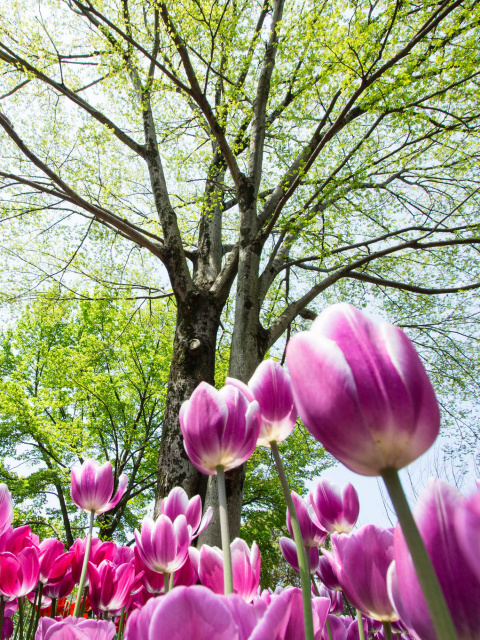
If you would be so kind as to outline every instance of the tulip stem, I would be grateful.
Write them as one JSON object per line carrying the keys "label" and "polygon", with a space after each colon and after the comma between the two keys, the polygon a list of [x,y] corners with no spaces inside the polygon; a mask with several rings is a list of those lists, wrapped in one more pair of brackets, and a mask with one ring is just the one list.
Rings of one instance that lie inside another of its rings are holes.
{"label": "tulip stem", "polygon": [[125,613],[125,606],[123,606],[121,612],[120,623],[119,621],[118,636],[119,640],[123,640],[124,623]]}
{"label": "tulip stem", "polygon": [[23,597],[18,598],[19,614],[19,636],[20,640],[23,640],[24,618],[24,601]]}
{"label": "tulip stem", "polygon": [[50,617],[54,619],[56,615],[57,604],[57,600],[56,598],[52,598],[51,607],[51,615]]}
{"label": "tulip stem", "polygon": [[169,590],[173,589],[174,583],[175,572],[172,572],[169,576]]}
{"label": "tulip stem", "polygon": [[328,619],[328,615],[327,613],[327,617],[325,621],[327,631],[329,640],[333,640],[330,625]]}
{"label": "tulip stem", "polygon": [[391,623],[387,621],[385,621],[381,624],[383,624],[385,640],[393,640],[392,630],[391,629]]}
{"label": "tulip stem", "polygon": [[360,611],[357,608],[356,613],[356,615],[358,624],[358,628],[359,640],[365,640],[365,633],[362,615]]}
{"label": "tulip stem", "polygon": [[79,617],[80,608],[87,570],[92,536],[93,526],[95,515],[95,511],[91,510],[90,515],[89,530],[87,535],[86,542],[85,552],[81,575],[78,590],[77,597],[73,617]]}
{"label": "tulip stem", "polygon": [[231,555],[230,544],[229,526],[228,519],[225,480],[225,473],[223,465],[217,466],[217,482],[219,502],[219,509],[221,533],[222,546],[224,562],[224,591],[225,595],[233,593],[233,579]]}
{"label": "tulip stem", "polygon": [[416,572],[432,621],[438,640],[457,640],[457,636],[450,613],[432,563],[413,517],[396,469],[391,468],[382,470],[381,474],[396,512],[405,540],[411,555]]}
{"label": "tulip stem", "polygon": [[40,585],[34,592],[34,597],[32,605],[31,615],[29,621],[29,625],[27,631],[27,640],[30,640],[31,635],[33,630],[34,620],[36,616],[36,604],[38,600],[39,591],[40,589]]}
{"label": "tulip stem", "polygon": [[164,583],[164,594],[166,595],[169,591],[169,581],[170,575],[166,572],[163,573]]}
{"label": "tulip stem", "polygon": [[0,596],[0,634],[3,626],[4,614],[6,602],[3,596]]}
{"label": "tulip stem", "polygon": [[314,636],[311,593],[310,578],[301,532],[291,493],[280,456],[277,442],[273,441],[269,443],[276,466],[283,492],[285,501],[289,512],[296,548],[301,580],[305,633],[305,640],[314,640]]}

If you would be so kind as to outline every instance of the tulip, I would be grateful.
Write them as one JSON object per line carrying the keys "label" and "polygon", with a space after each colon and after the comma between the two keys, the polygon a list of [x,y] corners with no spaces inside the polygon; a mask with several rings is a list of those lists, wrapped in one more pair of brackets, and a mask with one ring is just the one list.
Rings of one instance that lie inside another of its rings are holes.
{"label": "tulip", "polygon": [[189,500],[187,494],[183,488],[179,487],[174,487],[166,498],[161,501],[160,509],[160,513],[168,516],[173,522],[178,515],[185,514],[187,524],[190,528],[193,539],[202,533],[208,525],[211,520],[213,513],[212,507],[209,507],[202,519],[202,508],[201,499],[198,494]]}
{"label": "tulip", "polygon": [[91,563],[88,564],[89,581],[89,598],[94,612],[98,615],[107,613],[111,615],[117,614],[128,602],[132,594],[137,590],[141,590],[141,574],[135,575],[135,570],[133,564],[125,564],[115,567],[111,561],[103,560],[97,568]]}
{"label": "tulip", "polygon": [[325,597],[329,598],[331,603],[330,608],[330,613],[339,615],[343,613],[344,605],[342,593],[336,590],[328,589],[325,585],[321,585],[318,589],[318,593],[319,597]]}
{"label": "tulip", "polygon": [[58,621],[50,618],[41,618],[34,640],[75,640],[84,640],[91,638],[97,640],[112,640],[116,633],[115,625],[109,621],[67,617],[67,618]]}
{"label": "tulip", "polygon": [[[291,495],[295,510],[299,523],[303,544],[306,547],[315,547],[322,544],[325,540],[327,536],[327,532],[323,527],[319,526],[313,522],[311,508],[308,502],[292,490]],[[290,514],[287,509],[287,529],[293,538],[293,533]]]}
{"label": "tulip", "polygon": [[[414,513],[419,529],[432,562],[452,617],[459,640],[480,640],[480,581],[469,559],[465,557],[461,539],[455,526],[458,511],[466,507],[467,501],[457,490],[440,480],[430,479],[415,508]],[[412,563],[401,528],[397,525],[394,542],[394,563],[389,570],[388,582],[391,599],[405,626],[424,640],[436,640],[436,634],[414,571]]]}
{"label": "tulip", "polygon": [[119,486],[117,492],[112,499],[114,485],[112,468],[109,462],[105,462],[101,467],[95,460],[87,459],[83,463],[79,469],[72,469],[71,474],[71,497],[76,506],[88,513],[94,512],[97,515],[110,510],[120,501],[125,491],[128,480],[127,476],[123,474],[120,476],[118,482]]}
{"label": "tulip", "polygon": [[35,588],[38,582],[40,569],[37,550],[33,548],[27,548],[15,555],[8,552],[0,553],[0,594],[8,601],[19,597],[23,597]]}
{"label": "tulip", "polygon": [[[299,572],[298,556],[295,543],[292,539],[282,536],[279,541],[282,554],[287,563],[297,572]],[[319,561],[319,551],[317,546],[306,548],[309,555],[309,564],[310,574],[314,575],[318,569]]]}
{"label": "tulip", "polygon": [[287,349],[287,361],[292,381],[295,401],[301,417],[307,428],[338,460],[357,473],[369,476],[380,475],[384,469],[401,469],[424,453],[433,443],[439,433],[440,415],[433,387],[411,342],[400,328],[385,323],[377,324],[349,304],[341,303],[330,307],[321,313],[313,323],[310,331],[297,334],[290,340]]}
{"label": "tulip", "polygon": [[238,467],[250,457],[255,447],[260,427],[260,419],[258,402],[249,403],[242,393],[232,386],[227,386],[218,391],[203,381],[195,390],[190,399],[182,404],[179,418],[186,451],[191,461],[198,470],[207,475],[216,475],[219,466],[225,471]]}
{"label": "tulip", "polygon": [[341,591],[341,588],[336,573],[332,567],[332,565],[329,560],[325,555],[319,557],[318,566],[316,574],[322,583],[326,587],[331,590]]}
{"label": "tulip", "polygon": [[[237,538],[230,545],[231,550],[233,577],[233,591],[238,594],[247,602],[252,602],[257,593],[259,585],[261,561],[258,545],[254,541],[250,550],[244,540]],[[198,574],[201,583],[216,593],[223,594],[224,578],[223,553],[218,547],[211,547],[203,544],[200,550]]]}
{"label": "tulip", "polygon": [[0,535],[2,535],[10,526],[13,519],[13,503],[12,498],[7,486],[3,483],[0,483]]}
{"label": "tulip", "polygon": [[262,362],[257,368],[248,385],[233,378],[226,378],[226,383],[238,388],[250,402],[256,400],[259,404],[261,416],[261,425],[257,445],[269,447],[272,441],[279,443],[285,440],[291,433],[296,423],[297,413],[293,398],[290,377],[280,364],[270,358]]}
{"label": "tulip", "polygon": [[462,550],[472,569],[476,574],[477,577],[480,581],[480,484],[477,480],[477,490],[468,501],[463,501],[457,510],[455,518],[455,524],[456,534]]}
{"label": "tulip", "polygon": [[[347,640],[347,627],[344,622],[344,619],[330,613],[327,617],[326,625],[321,636],[321,640]],[[327,628],[327,623],[330,630],[330,636],[327,629]],[[358,632],[357,636],[355,640],[358,640]]]}
{"label": "tulip", "polygon": [[314,489],[309,496],[311,504],[315,513],[317,524],[328,532],[349,533],[353,528],[356,523],[359,513],[359,502],[358,495],[354,487],[349,483],[344,486],[341,492],[338,486],[334,483],[326,479],[323,479],[318,481]]}
{"label": "tulip", "polygon": [[[113,560],[116,550],[116,544],[112,541],[103,542],[98,538],[92,538],[89,557],[89,561],[93,564],[97,566],[104,560]],[[87,540],[78,538],[74,543],[70,549],[74,554],[72,558],[72,578],[76,584],[79,582],[85,555],[86,546]],[[88,578],[83,585],[88,587]]]}
{"label": "tulip", "polygon": [[350,536],[334,533],[332,537],[332,553],[323,549],[323,553],[330,562],[344,593],[352,604],[365,615],[383,621],[392,621],[399,618],[389,599],[386,582],[387,570],[393,559],[393,531],[372,525],[366,525]]}
{"label": "tulip", "polygon": [[74,552],[70,551],[66,553],[64,545],[61,541],[53,539],[46,539],[39,546],[39,556],[40,570],[39,581],[44,585],[48,582],[52,583],[62,580],[67,570],[70,566]]}
{"label": "tulip", "polygon": [[186,561],[191,540],[190,533],[185,516],[181,514],[172,522],[168,516],[161,514],[155,522],[149,517],[145,517],[142,522],[141,533],[135,530],[134,534],[140,559],[150,570],[165,574],[170,574],[179,569]]}

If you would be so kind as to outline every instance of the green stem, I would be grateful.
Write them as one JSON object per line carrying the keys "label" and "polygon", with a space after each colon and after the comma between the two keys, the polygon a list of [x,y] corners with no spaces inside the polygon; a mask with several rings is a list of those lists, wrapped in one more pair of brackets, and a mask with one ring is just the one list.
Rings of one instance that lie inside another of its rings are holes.
{"label": "green stem", "polygon": [[43,587],[43,583],[39,583],[38,596],[38,603],[36,611],[34,613],[34,620],[33,633],[34,635],[37,629],[40,617],[42,600]]}
{"label": "green stem", "polygon": [[88,587],[85,587],[83,592],[83,596],[81,599],[81,606],[79,614],[79,617],[83,617],[85,610],[86,606],[86,602],[88,593]]}
{"label": "green stem", "polygon": [[169,577],[170,577],[168,573],[164,572],[163,574],[164,582],[164,594],[166,595],[169,591]]}
{"label": "green stem", "polygon": [[381,624],[383,624],[385,640],[393,640],[393,637],[391,627],[391,623],[388,621],[386,621]]}
{"label": "green stem", "polygon": [[364,628],[362,615],[361,613],[357,608],[356,613],[356,615],[358,624],[358,628],[359,640],[365,640],[365,632]]}
{"label": "green stem", "polygon": [[272,455],[274,459],[285,499],[289,513],[297,551],[297,555],[301,580],[304,618],[305,632],[305,640],[314,640],[314,634],[311,595],[310,578],[300,529],[290,490],[278,449],[278,445],[274,440],[270,444]]}
{"label": "green stem", "polygon": [[93,527],[93,524],[95,516],[95,512],[92,510],[90,513],[89,531],[87,535],[85,553],[79,585],[77,598],[73,615],[73,617],[79,617],[80,608],[81,602],[81,597],[83,592],[87,569],[90,550]]}
{"label": "green stem", "polygon": [[169,577],[169,591],[173,588],[174,584],[174,582],[175,572],[172,572]]}
{"label": "green stem", "polygon": [[56,598],[52,598],[51,607],[51,613],[50,617],[53,618],[55,618],[57,606],[57,600]]}
{"label": "green stem", "polygon": [[217,468],[217,481],[219,501],[219,509],[221,532],[222,547],[224,560],[223,564],[224,572],[224,591],[225,595],[233,593],[233,577],[231,556],[229,528],[227,508],[227,504],[225,482],[225,474],[224,467],[220,464]]}
{"label": "green stem", "polygon": [[19,613],[19,640],[23,640],[24,618],[24,599],[25,598],[21,597],[18,599]]}
{"label": "green stem", "polygon": [[38,586],[36,591],[35,592],[34,599],[32,605],[31,615],[27,632],[27,640],[30,640],[31,635],[33,628],[34,620],[36,616],[36,604],[38,600],[38,596],[40,587]]}
{"label": "green stem", "polygon": [[122,640],[123,638],[123,626],[125,614],[125,607],[126,606],[122,607],[120,620],[119,624],[118,635],[118,640]]}
{"label": "green stem", "polygon": [[333,640],[330,626],[328,619],[328,615],[327,613],[327,617],[325,621],[327,631],[329,640]]}
{"label": "green stem", "polygon": [[396,469],[385,469],[381,473],[397,515],[407,545],[410,552],[420,585],[425,598],[435,631],[438,640],[458,640],[451,616],[433,566],[410,509]]}

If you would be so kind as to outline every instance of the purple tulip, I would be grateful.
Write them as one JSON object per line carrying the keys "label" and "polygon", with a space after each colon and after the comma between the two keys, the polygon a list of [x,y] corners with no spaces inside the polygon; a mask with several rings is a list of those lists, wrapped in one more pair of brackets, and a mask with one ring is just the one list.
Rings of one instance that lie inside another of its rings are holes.
{"label": "purple tulip", "polygon": [[111,640],[114,638],[116,631],[115,625],[110,621],[68,617],[60,620],[48,618],[41,618],[38,628],[35,635],[35,640],[85,640],[89,639],[102,640]]}
{"label": "purple tulip", "polygon": [[251,402],[255,400],[259,403],[261,416],[261,425],[257,445],[269,446],[272,441],[279,443],[286,439],[292,431],[296,423],[297,411],[294,403],[290,377],[280,364],[270,359],[262,362],[258,367],[247,385],[240,381],[232,378],[226,378],[226,383],[237,387],[245,396]]}
{"label": "purple tulip", "polygon": [[202,381],[192,395],[190,399],[182,404],[179,417],[186,451],[191,461],[198,470],[207,475],[215,475],[219,466],[223,467],[225,471],[238,467],[250,457],[255,448],[260,426],[259,406],[257,402],[249,402],[239,390],[229,385],[219,391]]}
{"label": "purple tulip", "polygon": [[213,509],[209,506],[202,519],[202,508],[201,499],[198,494],[189,500],[187,494],[183,488],[179,487],[174,487],[166,498],[161,501],[160,509],[160,513],[168,516],[173,522],[178,515],[185,514],[187,524],[190,528],[193,540],[203,532],[210,522],[213,514]]}
{"label": "purple tulip", "polygon": [[319,597],[326,597],[330,599],[331,604],[330,609],[330,613],[339,615],[343,613],[344,607],[343,597],[341,592],[336,590],[328,589],[323,583],[318,589],[318,593]]}
{"label": "purple tulip", "polygon": [[[464,507],[466,500],[457,490],[439,479],[430,479],[415,508],[414,515],[418,527],[433,565],[456,629],[459,640],[480,640],[480,581],[470,561],[466,559],[455,526],[456,512]],[[436,636],[430,616],[400,527],[396,525],[394,545],[394,564],[389,568],[388,583],[390,595],[396,609],[405,626],[424,640],[434,640]]]}
{"label": "purple tulip", "polygon": [[131,595],[141,588],[141,584],[142,574],[135,575],[135,570],[133,563],[116,566],[111,561],[103,560],[98,567],[88,562],[89,586],[88,595],[93,609],[97,616],[103,614],[115,615],[128,603]]}
{"label": "purple tulip", "polygon": [[[303,545],[306,547],[312,547],[320,545],[324,542],[328,534],[326,530],[322,527],[317,525],[312,519],[312,511],[309,502],[292,490],[291,494],[300,529],[302,536]],[[293,538],[293,533],[289,511],[287,509],[286,521],[289,533]]]}
{"label": "purple tulip", "polygon": [[6,484],[0,482],[0,535],[2,535],[10,526],[13,519],[13,503],[11,495]]}
{"label": "purple tulip", "polygon": [[323,549],[323,554],[328,558],[343,590],[349,601],[359,610],[367,616],[383,621],[395,621],[398,617],[390,601],[387,590],[387,570],[393,559],[393,531],[372,525],[366,525],[350,536],[334,533],[332,537],[332,553]]}
{"label": "purple tulip", "polygon": [[79,469],[72,469],[71,474],[71,497],[76,506],[84,511],[89,513],[93,511],[98,515],[112,509],[120,501],[125,491],[128,480],[127,476],[123,474],[119,476],[118,485],[118,491],[112,499],[112,495],[114,487],[113,472],[110,463],[106,462],[101,466],[95,460],[87,459],[83,463]]}
{"label": "purple tulip", "polygon": [[341,589],[336,573],[332,567],[332,565],[329,560],[326,556],[323,555],[319,557],[318,566],[316,574],[320,581],[326,587],[331,590],[340,591]]}
{"label": "purple tulip", "polygon": [[50,583],[45,584],[43,589],[43,593],[45,596],[53,599],[57,599],[67,597],[73,590],[75,584],[72,577],[72,571],[69,569],[61,580]]}
{"label": "purple tulip", "polygon": [[323,444],[327,450],[350,469],[360,474],[370,476],[380,475],[384,469],[401,469],[420,456],[432,445],[438,434],[440,425],[440,413],[432,386],[421,362],[411,342],[400,328],[385,323],[377,324],[349,304],[343,303],[331,306],[319,315],[309,331],[296,334],[287,345],[287,362],[292,380],[295,402],[303,421],[313,436]]}
{"label": "purple tulip", "polygon": [[23,597],[35,588],[38,582],[40,570],[37,549],[29,547],[14,555],[9,552],[0,553],[0,593],[5,600],[9,601],[19,597]]}
{"label": "purple tulip", "polygon": [[[328,614],[327,619],[331,633],[331,640],[347,640],[347,627],[344,622],[344,619],[332,614]],[[326,626],[325,626],[320,640],[330,640]],[[351,624],[351,621],[348,623]]]}
{"label": "purple tulip", "polygon": [[[234,593],[238,594],[247,602],[251,602],[257,594],[260,577],[261,560],[258,545],[254,541],[250,550],[244,540],[237,538],[230,545],[232,561],[233,581]],[[207,545],[203,545],[200,550],[198,574],[201,583],[216,593],[220,594],[224,592],[223,552],[217,547],[211,547]]]}
{"label": "purple tulip", "polygon": [[142,522],[141,533],[135,530],[134,534],[139,555],[144,564],[150,569],[162,573],[172,573],[178,570],[186,561],[191,540],[190,531],[185,517],[182,513],[172,522],[168,516],[161,514],[155,522],[149,517],[145,517]]}
{"label": "purple tulip", "polygon": [[[299,572],[298,558],[295,541],[291,539],[282,536],[279,541],[282,554],[287,563],[297,572]],[[308,550],[309,554],[310,572],[313,576],[315,574],[318,568],[319,560],[319,552],[318,547],[309,547]]]}
{"label": "purple tulip", "polygon": [[467,501],[463,501],[457,510],[455,518],[455,525],[456,533],[460,546],[477,577],[480,581],[480,484],[477,484],[477,490]]}
{"label": "purple tulip", "polygon": [[344,486],[341,492],[338,486],[326,478],[318,481],[314,489],[309,496],[311,504],[314,510],[318,525],[332,534],[335,530],[339,533],[349,533],[355,525],[359,514],[359,502],[358,495],[354,487],[349,483]]}

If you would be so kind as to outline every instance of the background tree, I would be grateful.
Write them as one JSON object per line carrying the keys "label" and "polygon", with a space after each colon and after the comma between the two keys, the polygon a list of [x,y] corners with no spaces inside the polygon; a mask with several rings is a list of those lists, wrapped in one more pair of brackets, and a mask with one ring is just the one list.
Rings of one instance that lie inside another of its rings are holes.
{"label": "background tree", "polygon": [[[140,0],[41,0],[36,6],[25,0],[11,0],[1,22],[0,60],[3,64],[1,104],[3,202],[6,248],[5,290],[10,296],[30,290],[52,276],[70,291],[85,277],[133,287],[137,296],[175,295],[176,325],[160,453],[157,501],[175,484],[182,484],[190,494],[205,491],[205,481],[186,460],[178,426],[178,409],[201,379],[214,383],[216,337],[226,310],[234,305],[229,374],[245,381],[276,341],[316,315],[307,305],[318,307],[342,298],[373,309],[385,307],[391,320],[400,320],[427,349],[434,347],[438,373],[446,357],[450,379],[461,377],[462,366],[455,354],[475,335],[468,326],[448,332],[449,318],[475,315],[475,289],[479,287],[478,237],[479,2],[394,0],[377,3],[338,0],[334,3],[268,0],[264,2]],[[230,474],[232,536],[238,532],[245,469]]]}

